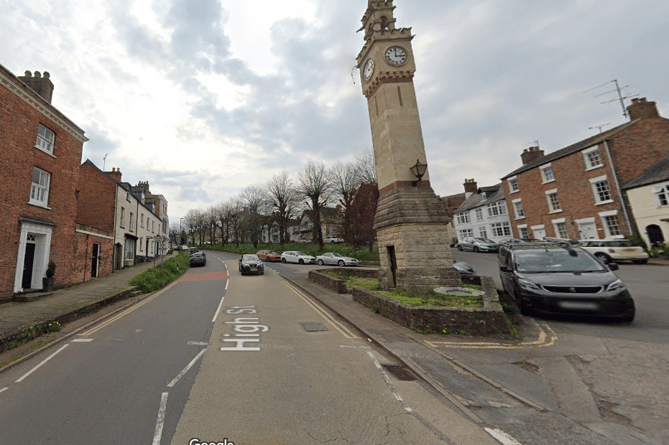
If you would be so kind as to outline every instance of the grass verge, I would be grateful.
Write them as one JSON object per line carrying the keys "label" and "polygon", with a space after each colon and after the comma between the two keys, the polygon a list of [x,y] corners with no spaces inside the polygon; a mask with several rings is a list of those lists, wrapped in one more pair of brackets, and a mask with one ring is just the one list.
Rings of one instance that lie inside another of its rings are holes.
{"label": "grass verge", "polygon": [[135,277],[130,281],[130,285],[138,287],[142,292],[147,293],[155,291],[164,287],[185,273],[190,267],[190,255],[186,252],[182,252],[176,256],[160,264],[153,268],[148,269]]}

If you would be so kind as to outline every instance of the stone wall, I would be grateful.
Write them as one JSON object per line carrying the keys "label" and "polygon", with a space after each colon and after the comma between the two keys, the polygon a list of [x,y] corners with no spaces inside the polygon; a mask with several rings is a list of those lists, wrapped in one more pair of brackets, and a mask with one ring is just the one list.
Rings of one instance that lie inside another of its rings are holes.
{"label": "stone wall", "polygon": [[[324,270],[333,270],[331,269],[322,269],[318,270],[313,270],[309,271],[309,280],[332,291],[340,294],[349,292],[346,287],[344,279],[339,278],[321,273]],[[335,269],[340,273],[347,276],[354,276],[368,278],[378,278],[378,271],[375,269]]]}
{"label": "stone wall", "polygon": [[463,277],[463,281],[481,285],[481,289],[485,292],[484,299],[484,308],[480,309],[464,308],[447,308],[443,307],[435,308],[409,306],[375,292],[360,288],[353,288],[352,296],[353,300],[369,308],[378,308],[379,314],[405,327],[416,330],[440,333],[445,331],[449,333],[464,331],[480,336],[493,334],[508,333],[511,324],[504,313],[498,298],[493,279],[489,277]]}

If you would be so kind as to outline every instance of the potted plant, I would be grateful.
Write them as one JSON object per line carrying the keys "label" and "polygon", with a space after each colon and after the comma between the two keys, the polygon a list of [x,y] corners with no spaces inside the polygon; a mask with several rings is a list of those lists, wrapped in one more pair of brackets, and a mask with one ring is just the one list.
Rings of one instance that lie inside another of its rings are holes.
{"label": "potted plant", "polygon": [[54,275],[55,275],[56,264],[52,260],[48,264],[46,272],[46,276],[43,280],[43,292],[52,292],[54,287],[55,279]]}

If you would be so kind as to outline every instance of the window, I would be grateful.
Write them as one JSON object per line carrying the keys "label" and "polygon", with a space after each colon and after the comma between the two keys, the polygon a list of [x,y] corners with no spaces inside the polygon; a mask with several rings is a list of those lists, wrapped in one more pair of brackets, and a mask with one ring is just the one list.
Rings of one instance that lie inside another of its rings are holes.
{"label": "window", "polygon": [[133,222],[134,216],[133,212],[130,212],[129,217],[129,230],[132,231],[133,229]]}
{"label": "window", "polygon": [[40,169],[34,167],[33,172],[33,176],[29,203],[43,206],[47,206],[48,202],[50,179],[50,174]]}
{"label": "window", "polygon": [[471,229],[463,229],[465,230],[460,230],[458,231],[459,235],[459,239],[462,240],[469,237],[473,237],[473,230]]}
{"label": "window", "polygon": [[540,168],[541,172],[542,178],[543,183],[551,182],[555,180],[555,178],[553,170],[551,164],[549,164],[545,166]]}
{"label": "window", "polygon": [[568,230],[566,221],[564,219],[556,221],[553,221],[556,235],[558,238],[567,239],[569,238]]}
{"label": "window", "polygon": [[557,192],[557,189],[553,189],[545,192],[547,197],[549,209],[550,212],[559,212],[562,210],[561,207]]}
{"label": "window", "polygon": [[143,212],[140,216],[140,225],[143,229],[144,225],[144,216]]}
{"label": "window", "polygon": [[483,211],[481,207],[475,209],[476,217],[476,221],[482,221],[483,219]]}
{"label": "window", "polygon": [[478,229],[479,233],[479,237],[482,238],[487,238],[487,232],[485,227],[481,227]]}
{"label": "window", "polygon": [[586,170],[590,170],[599,167],[603,166],[600,155],[598,147],[594,147],[594,148],[583,151],[583,154],[586,166]]}
{"label": "window", "polygon": [[140,238],[139,241],[139,250],[140,252],[143,251],[143,238]]}
{"label": "window", "polygon": [[620,228],[620,224],[617,215],[611,215],[609,216],[605,216],[604,219],[606,230],[610,237],[618,236],[622,235]]}
{"label": "window", "polygon": [[468,223],[470,222],[469,218],[469,214],[468,212],[464,212],[457,215],[457,220],[458,224],[463,224]]}
{"label": "window", "polygon": [[610,189],[606,176],[595,178],[590,180],[592,185],[596,203],[599,204],[608,203],[613,201]]}
{"label": "window", "polygon": [[661,206],[665,206],[669,205],[669,184],[668,184],[661,187],[659,187],[653,190],[656,196],[658,204]]}
{"label": "window", "polygon": [[509,177],[508,182],[509,188],[511,193],[514,193],[519,191],[519,187],[517,179],[517,177],[515,176],[510,178]]}
{"label": "window", "polygon": [[498,237],[511,236],[511,230],[510,226],[508,222],[505,222],[501,223],[493,223],[492,226],[492,230],[493,236]]}
{"label": "window", "polygon": [[518,226],[519,234],[520,238],[523,239],[529,239],[529,234],[527,226]]}
{"label": "window", "polygon": [[125,213],[125,208],[123,207],[121,207],[120,224],[119,224],[122,228],[124,227]]}
{"label": "window", "polygon": [[522,199],[518,199],[513,201],[513,206],[516,217],[516,219],[524,219],[525,217],[524,209],[522,203]]}
{"label": "window", "polygon": [[487,205],[489,206],[488,207],[488,213],[490,217],[495,216],[502,215],[506,214],[504,203],[503,201],[498,201]]}
{"label": "window", "polygon": [[55,139],[55,134],[50,130],[40,124],[38,128],[38,133],[36,143],[36,147],[47,152],[51,154],[53,153],[53,147]]}
{"label": "window", "polygon": [[155,233],[155,221],[151,221],[151,229],[152,233]]}

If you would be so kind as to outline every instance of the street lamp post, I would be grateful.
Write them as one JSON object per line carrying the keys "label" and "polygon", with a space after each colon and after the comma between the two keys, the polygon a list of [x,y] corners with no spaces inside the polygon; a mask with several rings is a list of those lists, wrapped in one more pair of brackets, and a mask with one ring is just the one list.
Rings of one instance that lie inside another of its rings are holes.
{"label": "street lamp post", "polygon": [[181,233],[182,235],[181,221],[182,219],[186,219],[185,217],[181,217],[179,220],[180,225],[179,228],[180,226],[179,235],[179,242],[181,242]]}

